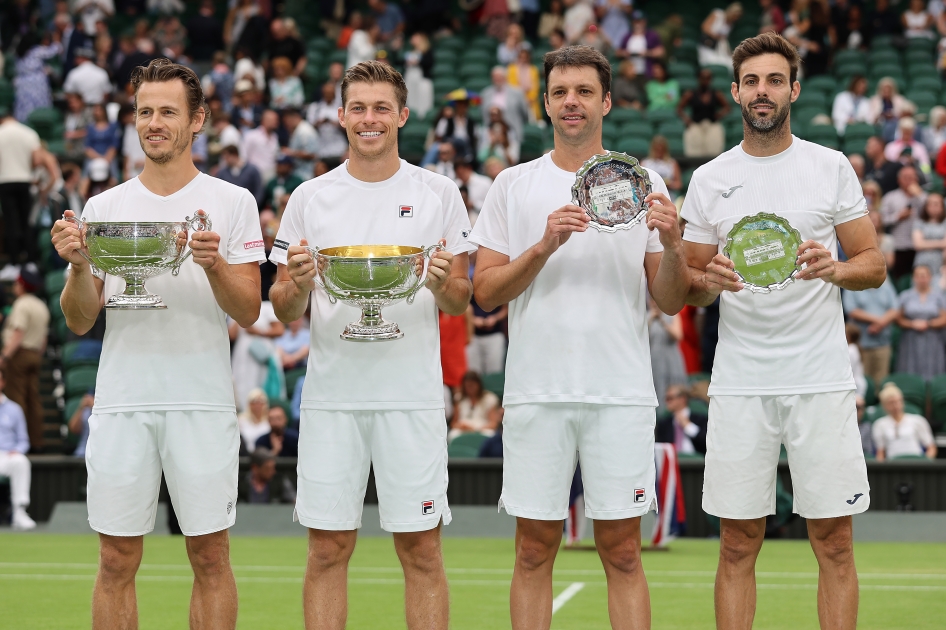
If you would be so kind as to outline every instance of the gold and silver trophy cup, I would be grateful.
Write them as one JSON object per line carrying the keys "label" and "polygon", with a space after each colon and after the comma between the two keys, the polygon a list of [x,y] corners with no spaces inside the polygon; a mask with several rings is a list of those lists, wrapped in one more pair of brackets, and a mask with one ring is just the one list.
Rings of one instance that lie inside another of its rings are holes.
{"label": "gold and silver trophy cup", "polygon": [[144,282],[149,278],[161,275],[169,271],[176,277],[179,273],[181,265],[191,255],[191,250],[178,244],[179,233],[188,231],[209,231],[213,225],[207,215],[196,215],[181,222],[87,222],[75,217],[62,217],[78,227],[89,253],[77,250],[97,270],[123,278],[126,283],[125,292],[111,296],[104,307],[108,309],[167,309],[166,305],[160,296],[147,292]]}
{"label": "gold and silver trophy cup", "polygon": [[365,245],[336,247],[324,249],[305,247],[319,268],[314,281],[326,292],[332,305],[338,301],[361,309],[360,321],[349,323],[339,337],[345,341],[384,341],[398,339],[404,336],[396,323],[385,321],[380,313],[383,307],[405,300],[411,305],[417,293],[425,284],[432,254],[444,248],[438,244],[426,248],[394,245]]}

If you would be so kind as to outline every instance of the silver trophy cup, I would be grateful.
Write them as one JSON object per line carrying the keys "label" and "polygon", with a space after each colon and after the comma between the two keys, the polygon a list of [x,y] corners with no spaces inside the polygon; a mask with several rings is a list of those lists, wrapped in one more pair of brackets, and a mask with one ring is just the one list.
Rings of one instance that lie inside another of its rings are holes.
{"label": "silver trophy cup", "polygon": [[351,341],[384,341],[398,339],[404,336],[396,323],[385,321],[380,313],[383,307],[405,300],[412,304],[417,292],[425,285],[432,253],[444,249],[438,244],[426,248],[389,245],[361,245],[323,249],[306,247],[319,269],[314,281],[327,293],[331,303],[341,302],[361,309],[361,319],[347,325],[340,338]]}
{"label": "silver trophy cup", "polygon": [[191,250],[178,244],[179,234],[188,230],[201,231],[211,230],[212,224],[207,215],[196,215],[181,222],[87,222],[74,217],[62,218],[76,225],[82,234],[88,253],[78,250],[94,269],[123,278],[126,283],[124,293],[112,295],[105,305],[106,309],[167,309],[160,296],[147,292],[145,285],[146,279],[170,272],[177,277],[182,263],[191,255]]}

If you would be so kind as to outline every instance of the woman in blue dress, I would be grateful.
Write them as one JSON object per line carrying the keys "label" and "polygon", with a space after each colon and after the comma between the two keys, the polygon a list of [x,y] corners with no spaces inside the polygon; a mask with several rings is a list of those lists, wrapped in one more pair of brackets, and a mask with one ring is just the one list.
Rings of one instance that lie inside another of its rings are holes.
{"label": "woman in blue dress", "polygon": [[15,99],[14,104],[14,116],[19,121],[25,123],[33,109],[52,106],[52,98],[46,64],[47,60],[60,54],[62,50],[61,43],[55,42],[45,46],[34,33],[28,33],[21,40],[17,48],[16,74],[14,80]]}

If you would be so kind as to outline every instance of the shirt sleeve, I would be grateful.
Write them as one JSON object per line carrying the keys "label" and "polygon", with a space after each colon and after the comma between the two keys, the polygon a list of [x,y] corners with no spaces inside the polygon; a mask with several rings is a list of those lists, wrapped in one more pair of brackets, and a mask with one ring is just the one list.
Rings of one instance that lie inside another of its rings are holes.
{"label": "shirt sleeve", "polygon": [[227,252],[227,263],[234,264],[266,261],[265,252],[258,212],[252,195],[244,189],[238,191],[237,206],[229,237]]}
{"label": "shirt sleeve", "polygon": [[288,246],[297,245],[305,237],[304,226],[304,212],[306,200],[302,185],[292,192],[286,208],[281,219],[279,228],[269,258],[271,262],[285,265],[287,262]]}
{"label": "shirt sleeve", "polygon": [[686,221],[686,225],[683,236],[683,240],[696,243],[719,246],[719,240],[715,227],[705,218],[705,211],[700,195],[700,175],[698,171],[692,178],[681,212],[682,218]]}
{"label": "shirt sleeve", "polygon": [[455,255],[476,251],[476,246],[468,240],[471,230],[469,216],[458,187],[451,180],[444,185],[443,199],[444,221],[444,238],[446,242],[446,249]]}
{"label": "shirt sleeve", "polygon": [[[663,246],[659,239],[659,233],[657,229],[648,230],[648,236],[646,248],[646,253],[659,253],[663,251]],[[658,192],[665,195],[669,198],[670,194],[665,182],[660,175],[651,169],[647,169],[649,175],[652,183],[652,188],[653,192]],[[647,229],[646,224],[643,228]]]}
{"label": "shirt sleeve", "polygon": [[507,199],[509,174],[518,169],[509,169],[500,173],[496,180],[490,188],[487,194],[474,228],[469,237],[470,242],[508,256],[510,253],[508,231]]}
{"label": "shirt sleeve", "polygon": [[834,219],[834,226],[839,225],[866,215],[868,211],[865,199],[862,192],[862,187],[849,161],[842,155],[839,159],[838,199]]}
{"label": "shirt sleeve", "polygon": [[881,420],[876,420],[871,428],[872,439],[873,439],[875,449],[878,450],[882,449],[886,450],[887,446],[883,429],[884,422]]}
{"label": "shirt sleeve", "polygon": [[929,447],[930,445],[934,444],[934,440],[931,428],[928,421],[923,417],[918,415],[914,417],[917,430],[917,436],[921,445],[924,449]]}

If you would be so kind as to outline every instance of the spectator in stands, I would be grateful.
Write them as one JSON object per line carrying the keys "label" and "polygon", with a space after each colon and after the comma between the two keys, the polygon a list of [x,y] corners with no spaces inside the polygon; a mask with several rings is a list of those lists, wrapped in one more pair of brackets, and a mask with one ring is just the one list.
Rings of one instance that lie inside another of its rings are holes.
{"label": "spectator in stands", "polygon": [[255,198],[260,209],[264,207],[264,190],[260,173],[256,167],[243,161],[240,156],[240,150],[235,145],[225,145],[221,152],[221,161],[216,172],[215,176],[226,181],[247,189]]}
{"label": "spectator in stands", "polygon": [[506,167],[518,165],[519,157],[519,143],[511,140],[509,129],[504,121],[494,121],[489,125],[487,137],[480,148],[478,158],[481,163],[492,157],[501,160]]}
{"label": "spectator in stands", "polygon": [[245,410],[238,417],[240,433],[247,450],[252,453],[256,446],[257,440],[262,436],[270,432],[270,428],[268,420],[269,400],[263,389],[255,388],[249,391],[245,401]]}
{"label": "spectator in stands", "polygon": [[614,55],[613,47],[606,37],[602,33],[596,24],[590,24],[587,28],[585,32],[581,37],[576,44],[592,48],[606,56],[610,57]]}
{"label": "spectator in stands", "polygon": [[908,38],[934,39],[935,18],[927,11],[925,0],[910,0],[908,9],[901,15],[901,19],[904,35]]}
{"label": "spectator in stands", "polygon": [[484,127],[490,125],[490,113],[493,107],[501,109],[504,121],[512,131],[516,142],[521,142],[525,126],[529,118],[529,107],[524,93],[518,88],[510,86],[507,82],[507,72],[505,67],[497,66],[492,69],[491,76],[492,84],[483,90],[481,94]]}
{"label": "spectator in stands", "polygon": [[234,103],[231,111],[231,115],[243,133],[260,125],[264,109],[258,101],[258,93],[250,79],[238,79],[234,86]]}
{"label": "spectator in stands", "polygon": [[784,14],[781,8],[775,0],[759,0],[760,12],[760,26],[759,33],[774,31],[780,34],[784,29],[786,24]]}
{"label": "spectator in stands", "polygon": [[916,414],[905,413],[903,393],[894,383],[887,383],[879,394],[880,402],[887,415],[876,420],[871,427],[872,440],[876,450],[876,460],[881,461],[906,456],[921,457],[925,455],[928,459],[935,459],[937,450],[930,426],[925,418]]}
{"label": "spectator in stands", "polygon": [[237,81],[244,79],[249,80],[257,92],[263,92],[266,88],[266,76],[264,67],[257,61],[257,57],[251,52],[244,48],[238,48],[234,56],[235,60],[234,69],[234,76]]}
{"label": "spectator in stands", "polygon": [[[200,7],[197,13],[188,20],[186,27],[186,31],[189,44],[187,50],[189,57],[197,64],[205,64],[213,59],[216,63],[216,53],[223,51],[225,45],[223,39],[223,24],[215,14],[215,2],[211,0],[201,0]],[[205,86],[205,96],[207,96],[207,90]]]}
{"label": "spectator in stands", "polygon": [[[434,134],[435,144],[442,142],[450,142],[457,147],[461,157],[472,160],[476,158],[478,139],[480,132],[479,127],[473,119],[468,115],[469,105],[469,93],[462,89],[449,93],[449,103],[441,110],[440,115],[434,123]],[[421,165],[424,166],[435,158],[437,149],[433,144]]]}
{"label": "spectator in stands", "polygon": [[616,54],[620,58],[627,58],[634,64],[637,75],[649,77],[653,76],[652,71],[653,63],[665,57],[666,52],[659,35],[656,31],[647,28],[647,22],[646,17],[642,11],[636,9],[631,15],[631,29],[625,40],[621,42]]}
{"label": "spectator in stands", "polygon": [[288,146],[282,149],[282,155],[292,157],[295,162],[294,175],[302,181],[305,181],[312,178],[314,165],[319,153],[319,140],[318,133],[310,123],[305,120],[300,110],[296,108],[288,108],[283,113],[283,124],[289,134]]}
{"label": "spectator in stands", "polygon": [[404,14],[397,4],[383,0],[368,0],[368,4],[373,13],[374,19],[379,29],[379,43],[384,45],[387,49],[400,50],[405,24]]}
{"label": "spectator in stands", "polygon": [[830,13],[826,2],[815,1],[809,4],[810,25],[799,41],[799,49],[805,60],[804,64],[806,78],[826,74],[831,54],[831,36]]}
{"label": "spectator in stands", "polygon": [[476,372],[468,371],[462,378],[460,399],[455,404],[448,437],[451,441],[459,435],[466,433],[479,433],[488,437],[495,434],[501,416],[495,412],[500,408],[499,398],[492,392],[485,390],[480,376]]}
{"label": "spectator in stands", "polygon": [[576,44],[588,27],[588,26],[597,22],[592,4],[589,0],[564,0],[565,11],[564,11],[562,28],[564,32],[566,44]]}
{"label": "spectator in stands", "polygon": [[741,18],[743,10],[740,2],[733,2],[724,9],[714,8],[701,24],[701,37],[698,48],[698,56],[700,65],[731,65],[732,52],[729,45],[728,36],[735,22]]}
{"label": "spectator in stands", "polygon": [[46,61],[61,54],[62,46],[57,42],[45,45],[36,34],[31,31],[22,36],[16,50],[17,57],[13,85],[15,94],[14,111],[15,118],[24,124],[33,110],[37,108],[46,108],[52,106],[52,98],[46,66]]}
{"label": "spectator in stands", "polygon": [[286,58],[290,63],[289,73],[297,77],[303,75],[307,62],[305,51],[305,46],[301,40],[295,25],[295,21],[291,18],[275,18],[270,24],[270,39],[268,47],[268,54],[271,64],[277,58]]}
{"label": "spectator in stands", "polygon": [[268,85],[270,97],[269,108],[276,110],[282,110],[289,107],[298,108],[302,106],[305,100],[303,86],[299,77],[292,74],[292,65],[288,57],[280,56],[270,61],[272,76],[269,80]]}
{"label": "spectator in stands", "polygon": [[540,82],[539,71],[532,61],[532,51],[530,46],[521,46],[516,60],[508,65],[507,74],[509,85],[518,88],[523,91],[529,106],[531,114],[530,119],[534,121],[542,120],[542,111],[540,101]]}
{"label": "spectator in stands", "polygon": [[277,472],[274,454],[265,448],[258,448],[251,454],[250,469],[241,479],[238,488],[238,497],[241,502],[252,504],[269,504],[273,503],[292,504],[296,499],[296,492],[288,478]]}
{"label": "spectator in stands", "polygon": [[307,120],[318,131],[319,151],[319,158],[324,161],[330,169],[340,164],[342,157],[348,150],[347,135],[338,120],[338,106],[335,101],[336,95],[335,83],[327,82],[322,87],[322,99],[310,105],[307,111]]}
{"label": "spectator in stands", "polygon": [[871,433],[872,428],[872,424],[865,421],[866,404],[865,399],[861,396],[856,396],[855,400],[858,425],[863,450],[866,457],[871,458],[875,457],[875,450]]}
{"label": "spectator in stands", "polygon": [[[84,203],[79,191],[79,184],[81,180],[81,170],[75,163],[65,162],[61,168],[62,185],[50,194],[49,200],[51,217],[61,217],[63,212],[68,209],[78,209],[83,207]],[[65,262],[55,253],[52,258],[56,266],[65,266]]]}
{"label": "spectator in stands", "polygon": [[107,72],[93,63],[96,54],[89,48],[80,48],[75,52],[77,65],[68,73],[63,84],[63,90],[68,93],[78,93],[82,95],[83,100],[86,105],[99,104],[105,102],[112,91],[112,86]]}
{"label": "spectator in stands", "polygon": [[114,181],[113,185],[119,181],[119,166],[116,158],[121,145],[121,131],[116,123],[110,122],[104,105],[100,103],[91,106],[92,122],[87,128],[85,142],[85,157],[86,177],[90,176],[88,170],[90,164],[96,160],[103,160],[107,162],[110,176]]}
{"label": "spectator in stands", "polygon": [[[134,178],[142,172],[144,167],[146,156],[140,142],[135,124],[135,112],[132,104],[124,104],[119,113],[119,129],[121,133],[120,172],[124,181]],[[201,134],[198,138],[203,138],[205,134]]]}
{"label": "spectator in stands", "polygon": [[[882,127],[882,136],[885,142],[892,141],[897,130],[897,123],[902,117],[911,115],[915,109],[912,103],[898,93],[896,81],[890,77],[884,77],[878,82],[876,94],[870,99],[871,116],[871,123]],[[878,0],[882,3],[887,0]]]}
{"label": "spectator in stands", "polygon": [[275,175],[276,158],[281,154],[277,132],[280,123],[278,114],[270,108],[263,112],[259,126],[244,133],[242,152],[247,162],[254,165],[259,171],[262,178],[266,181]]}
{"label": "spectator in stands", "polygon": [[34,295],[41,289],[42,278],[32,263],[23,266],[13,287],[14,301],[11,309],[3,324],[2,337],[2,350],[0,354],[0,369],[5,373],[6,381],[3,393],[19,406],[25,414],[30,438],[30,445],[33,452],[41,452],[43,448],[43,411],[39,392],[40,368],[49,330],[50,312],[44,301]]}
{"label": "spectator in stands", "polygon": [[892,350],[891,346],[892,334],[891,325],[897,321],[900,313],[899,300],[892,281],[889,276],[879,288],[860,291],[841,291],[845,314],[860,330],[859,348],[865,376],[869,377],[876,383],[880,383],[889,373]]}
{"label": "spectator in stands", "polygon": [[915,138],[916,122],[912,117],[904,117],[899,119],[897,126],[901,138],[889,142],[885,149],[885,157],[891,161],[902,161],[903,153],[909,150],[913,163],[917,164],[922,171],[928,173],[930,169],[930,159],[925,146]]}
{"label": "spectator in stands", "polygon": [[862,396],[866,395],[867,389],[867,384],[861,352],[860,343],[861,336],[859,327],[853,323],[847,323],[845,326],[845,334],[849,352],[849,356],[857,395]]}
{"label": "spectator in stands", "polygon": [[655,387],[658,399],[658,406],[665,406],[664,397],[669,387],[674,384],[687,383],[687,378],[682,354],[678,344],[683,338],[683,328],[679,315],[670,316],[662,313],[652,300],[648,298],[649,306],[648,326],[651,352],[651,363]]}
{"label": "spectator in stands", "polygon": [[838,11],[839,6],[846,3],[846,0],[839,2],[833,8],[835,34],[836,47],[839,49],[860,50],[865,47],[869,34],[866,27],[862,6],[854,5],[848,7],[844,6]]}
{"label": "spectator in stands", "polygon": [[898,348],[897,371],[918,375],[926,380],[930,380],[946,371],[946,352],[944,348],[943,329],[946,325],[946,296],[932,284],[932,270],[925,266],[916,266],[913,271],[913,286],[899,295],[900,310],[897,322],[902,330]]}
{"label": "spectator in stands", "polygon": [[155,53],[155,45],[152,39],[145,37],[135,40],[134,38],[122,39],[122,60],[115,72],[115,81],[119,89],[127,92],[132,72],[139,66],[146,66],[157,57]]}
{"label": "spectator in stands", "polygon": [[29,222],[33,201],[30,187],[33,180],[33,168],[41,163],[42,148],[38,134],[32,129],[15,120],[5,104],[0,103],[0,207],[3,215],[5,252],[9,261],[8,265],[16,266],[24,262],[36,260],[36,240]]}
{"label": "spectator in stands", "polygon": [[648,110],[653,111],[665,109],[676,110],[680,97],[680,90],[678,82],[668,76],[666,66],[662,61],[655,61],[652,65],[652,79],[645,85],[648,98]]}
{"label": "spectator in stands", "polygon": [[647,108],[646,78],[637,74],[634,62],[630,60],[623,60],[619,66],[619,74],[613,79],[611,92],[613,106],[642,110]]}
{"label": "spectator in stands", "polygon": [[544,12],[540,15],[538,30],[538,36],[543,39],[551,37],[554,31],[560,31],[564,40],[564,9],[562,0],[551,0],[548,6],[548,10]]}
{"label": "spectator in stands", "polygon": [[271,364],[278,369],[273,340],[281,336],[285,330],[284,326],[276,317],[271,302],[263,300],[258,320],[250,328],[242,328],[235,321],[231,321],[228,328],[231,341],[234,342],[231,354],[231,363],[236,393],[237,405],[243,405],[252,390],[263,386],[267,379]]}
{"label": "spectator in stands", "polygon": [[[31,463],[25,454],[30,448],[30,442],[27,436],[27,426],[21,406],[0,393],[0,474],[10,477],[10,492],[13,509],[13,518],[12,525],[14,530],[28,530],[36,528],[36,524],[26,511],[30,503]],[[0,389],[4,389],[4,374],[9,372],[5,367],[0,373]]]}
{"label": "spectator in stands", "polygon": [[682,182],[679,164],[670,154],[667,138],[658,134],[651,139],[649,155],[640,162],[645,167],[653,170],[659,174],[666,184],[671,195],[679,194],[682,188]]}
{"label": "spectator in stands", "polygon": [[266,185],[264,195],[264,207],[270,208],[277,216],[281,215],[281,211],[285,206],[289,196],[304,181],[294,173],[295,164],[294,159],[288,155],[282,155],[277,159],[276,174]]}
{"label": "spectator in stands", "polygon": [[884,140],[878,136],[873,136],[867,140],[865,148],[866,167],[864,175],[864,180],[875,181],[879,186],[885,195],[898,187],[897,176],[901,166],[898,162],[892,162],[887,160],[884,154],[885,144]]}
{"label": "spectator in stands", "polygon": [[677,454],[706,454],[706,439],[708,420],[706,415],[692,412],[689,407],[690,396],[687,386],[680,384],[672,384],[667,390],[665,397],[667,413],[663,415],[657,422],[655,430],[655,442],[674,444]]}
{"label": "spectator in stands", "polygon": [[71,434],[79,436],[76,447],[72,456],[84,458],[87,443],[89,435],[89,426],[88,422],[94,402],[94,390],[82,396],[79,404],[67,422],[68,429]]}
{"label": "spectator in stands", "polygon": [[946,141],[946,107],[938,105],[930,109],[928,118],[929,122],[922,130],[922,139],[930,158],[935,160],[938,156],[942,147]]}
{"label": "spectator in stands", "polygon": [[302,317],[289,323],[284,333],[275,340],[275,344],[280,363],[284,370],[306,367],[310,344],[310,332],[307,319]]}
{"label": "spectator in stands", "polygon": [[376,24],[372,24],[370,20],[365,19],[363,28],[353,31],[349,40],[347,50],[348,53],[347,58],[346,67],[349,68],[358,63],[375,59],[378,49],[377,42],[380,35],[380,29]]}
{"label": "spectator in stands", "polygon": [[[212,63],[208,72],[201,81],[205,96],[208,101],[215,97],[219,99],[223,106],[223,110],[229,114],[233,106],[234,87],[236,80],[232,70],[227,61],[226,52],[219,50],[213,54]],[[211,121],[216,122],[217,117],[216,112]]]}
{"label": "spectator in stands", "polygon": [[405,66],[404,77],[408,90],[407,106],[413,114],[422,118],[433,108],[434,100],[434,91],[432,78],[434,61],[430,40],[424,32],[416,32],[411,36],[409,41],[411,48],[403,57]]}
{"label": "spectator in stands", "polygon": [[79,159],[84,153],[85,139],[87,128],[92,122],[91,115],[84,103],[80,94],[76,93],[65,93],[67,109],[64,120],[64,132],[63,139],[65,143],[64,150],[66,155],[72,159]]}
{"label": "spectator in stands", "polygon": [[848,125],[854,123],[873,123],[870,101],[866,96],[868,85],[866,78],[860,75],[856,75],[851,78],[847,90],[837,94],[834,100],[832,108],[832,119],[839,135],[843,136]]}
{"label": "spectator in stands", "polygon": [[505,65],[510,65],[516,63],[519,58],[520,51],[525,47],[532,47],[525,41],[523,28],[518,23],[511,23],[507,28],[505,40],[501,42],[497,47],[496,59],[499,63]]}
{"label": "spectator in stands", "polygon": [[600,31],[613,49],[618,49],[625,40],[630,32],[629,19],[633,5],[632,0],[595,0],[595,9]]}
{"label": "spectator in stands", "polygon": [[486,160],[483,164],[483,170],[484,174],[494,181],[500,172],[506,168],[502,161],[494,157]]}
{"label": "spectator in stands", "polygon": [[939,270],[943,263],[943,254],[946,249],[946,223],[944,219],[944,200],[942,195],[938,193],[929,193],[913,229],[912,239],[914,248],[917,252],[914,261],[914,266],[925,265],[938,274]]}
{"label": "spectator in stands", "polygon": [[475,222],[475,217],[481,209],[492,182],[490,178],[475,172],[472,162],[466,159],[458,158],[454,163],[455,180],[458,186],[466,186],[468,197],[472,207],[472,212],[471,223]]}
{"label": "spectator in stands", "polygon": [[879,185],[875,182],[869,180],[864,182],[863,187],[863,192],[869,208],[871,221],[874,226],[881,252],[884,256],[888,269],[893,269],[896,247],[894,239],[890,234],[886,233],[882,218],[880,211],[880,200],[882,196]]}
{"label": "spectator in stands", "polygon": [[704,68],[699,71],[698,86],[695,90],[688,90],[678,102],[677,113],[687,127],[684,133],[684,154],[688,157],[715,157],[725,149],[725,131],[720,121],[729,111],[730,98],[712,87],[713,74],[711,70]]}
{"label": "spectator in stands", "polygon": [[270,432],[258,438],[256,444],[256,449],[263,448],[268,449],[275,457],[298,457],[298,445],[299,435],[297,431],[288,427],[288,421],[285,409],[279,405],[274,405],[269,409],[267,418],[270,426]]}
{"label": "spectator in stands", "polygon": [[445,141],[437,144],[437,161],[426,167],[435,172],[448,178],[455,179],[454,161],[456,160],[456,149],[451,142]]}
{"label": "spectator in stands", "polygon": [[508,315],[508,305],[502,305],[491,311],[487,312],[478,305],[474,297],[469,305],[472,311],[473,335],[466,349],[468,370],[478,374],[491,374],[504,372],[507,343],[505,332]]}
{"label": "spectator in stands", "polygon": [[902,166],[897,175],[898,188],[884,195],[881,204],[881,212],[884,224],[889,230],[895,241],[896,251],[893,273],[895,279],[912,272],[915,255],[912,239],[912,232],[917,215],[925,205],[926,195],[919,185],[916,170],[909,166]]}

